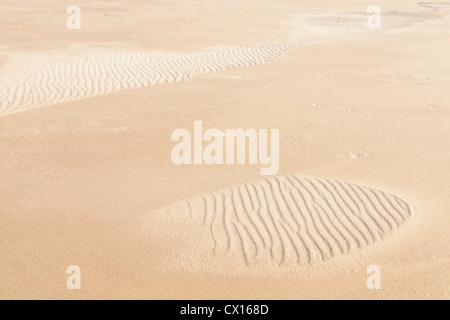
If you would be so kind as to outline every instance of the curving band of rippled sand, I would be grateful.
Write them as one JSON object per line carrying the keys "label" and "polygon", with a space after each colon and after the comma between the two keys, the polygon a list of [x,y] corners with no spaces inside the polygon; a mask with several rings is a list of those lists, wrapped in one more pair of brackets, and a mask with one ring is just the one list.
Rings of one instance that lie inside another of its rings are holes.
{"label": "curving band of rippled sand", "polygon": [[[94,53],[83,56],[66,54],[62,55],[20,55],[10,56],[0,74],[0,116],[37,107],[70,101],[127,89],[138,88],[156,84],[187,80],[196,74],[267,63],[275,60],[293,48],[329,38],[350,38],[372,34],[374,31],[368,29],[366,25],[367,16],[364,12],[330,15],[305,15],[293,16],[281,22],[292,27],[292,42],[285,44],[263,44],[249,47],[239,46],[228,46],[220,47],[214,52],[183,54],[178,53],[134,52],[122,51],[103,54]],[[382,30],[406,27],[418,22],[442,17],[438,12],[420,13],[383,12]]]}

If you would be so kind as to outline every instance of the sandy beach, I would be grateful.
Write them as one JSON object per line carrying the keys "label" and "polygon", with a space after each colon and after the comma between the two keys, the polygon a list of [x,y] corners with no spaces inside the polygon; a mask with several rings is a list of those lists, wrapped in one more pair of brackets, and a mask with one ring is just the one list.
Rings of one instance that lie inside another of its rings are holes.
{"label": "sandy beach", "polygon": [[[449,299],[450,157],[450,3],[445,2],[301,0],[161,1],[78,1],[80,29],[68,27],[70,1],[37,0],[30,4],[16,0],[1,0],[0,7],[0,299]],[[228,149],[229,133],[242,129],[256,132],[242,151],[237,144]],[[81,269],[81,290],[71,290],[67,284],[69,265]],[[381,29],[372,29],[367,25],[371,5],[380,6]],[[381,288],[369,288],[370,266],[380,267]],[[189,134],[188,148],[174,149],[181,138],[173,132]],[[201,122],[203,131],[197,133],[195,124]],[[267,175],[262,168],[274,169]]]}

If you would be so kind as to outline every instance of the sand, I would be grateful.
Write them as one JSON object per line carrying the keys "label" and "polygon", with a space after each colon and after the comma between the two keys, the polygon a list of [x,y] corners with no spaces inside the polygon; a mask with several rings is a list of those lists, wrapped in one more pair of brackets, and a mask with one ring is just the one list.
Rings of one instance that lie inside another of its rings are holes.
{"label": "sand", "polygon": [[[66,4],[59,1],[36,1],[35,7],[12,1],[3,1],[0,34],[0,183],[1,298],[139,298],[332,299],[449,299],[449,265],[450,97],[449,88],[450,6],[441,4],[381,1],[383,28],[372,32],[365,25],[365,9],[373,3],[366,1],[226,1],[198,2],[185,0],[169,2],[82,1],[82,30],[66,30]],[[276,128],[280,130],[280,170],[275,177],[260,177],[260,165],[174,165],[171,160],[171,133],[178,128],[190,128],[197,119],[207,128]],[[67,290],[67,266],[78,265],[82,272],[82,290]],[[382,289],[370,291],[366,285],[368,266],[381,266]]]}
{"label": "sand", "polygon": [[[185,201],[164,209],[148,218],[149,221],[156,216],[168,226],[178,220],[177,224],[181,225],[190,220],[210,231],[207,239],[201,239],[196,246],[176,255],[177,262],[167,264],[192,271],[193,263],[210,254],[223,256],[226,260],[211,268],[210,273],[223,271],[223,263],[237,265],[245,263],[245,268],[238,272],[249,270],[255,273],[256,268],[248,269],[252,265],[263,265],[261,272],[266,272],[271,268],[274,273],[280,270],[280,266],[294,266],[291,272],[296,272],[296,266],[324,262],[342,254],[346,254],[382,240],[406,222],[413,215],[408,204],[397,197],[377,190],[343,182],[299,177],[291,175],[267,179],[254,183],[250,183]],[[180,258],[183,254],[186,259],[180,266]],[[160,229],[156,228],[151,233],[158,234]],[[192,254],[200,256],[193,259]],[[231,265],[226,270],[233,270]]]}

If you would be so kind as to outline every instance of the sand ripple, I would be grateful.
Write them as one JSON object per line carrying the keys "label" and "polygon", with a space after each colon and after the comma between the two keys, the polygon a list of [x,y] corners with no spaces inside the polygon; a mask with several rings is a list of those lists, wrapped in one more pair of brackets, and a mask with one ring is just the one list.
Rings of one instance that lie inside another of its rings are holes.
{"label": "sand ripple", "polygon": [[209,235],[208,245],[213,255],[231,255],[239,258],[247,265],[259,262],[274,262],[278,264],[310,264],[322,261],[360,249],[372,244],[379,242],[402,226],[412,214],[409,204],[396,196],[380,190],[335,180],[306,178],[295,175],[288,175],[277,177],[272,177],[256,183],[250,183],[225,190],[208,194],[176,204],[171,208],[163,209],[170,218],[175,214],[188,216],[198,224],[203,232]]}
{"label": "sand ripple", "polygon": [[[126,51],[79,55],[57,55],[53,54],[43,55],[14,55],[7,59],[0,75],[0,116],[41,106],[65,102],[127,89],[138,88],[158,84],[187,80],[199,73],[211,72],[266,63],[276,60],[288,51],[303,45],[330,38],[349,38],[373,34],[366,26],[367,13],[348,13],[330,15],[303,15],[293,16],[281,22],[292,27],[293,42],[282,44],[264,44],[252,46],[223,46],[212,52],[184,54],[178,53],[143,52],[130,52]],[[406,27],[418,22],[441,17],[437,10],[425,13],[382,12],[382,31],[397,28]]]}
{"label": "sand ripple", "polygon": [[267,63],[279,58],[282,54],[292,49],[296,44],[267,44],[251,47],[233,46],[221,47],[215,52],[185,54],[173,53],[143,52],[117,52],[99,55],[77,56],[32,56],[20,57],[9,63],[0,77],[0,115],[41,106],[75,100],[121,90],[144,87],[151,85],[187,80],[196,74]]}

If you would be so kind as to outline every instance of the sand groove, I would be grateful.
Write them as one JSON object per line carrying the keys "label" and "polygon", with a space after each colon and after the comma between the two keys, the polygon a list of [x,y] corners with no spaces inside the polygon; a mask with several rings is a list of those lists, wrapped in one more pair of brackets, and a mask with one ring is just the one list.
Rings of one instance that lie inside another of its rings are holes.
{"label": "sand groove", "polygon": [[230,254],[240,257],[244,263],[248,265],[260,261],[272,261],[278,264],[309,264],[319,261],[324,261],[378,242],[399,228],[412,214],[408,203],[389,193],[358,185],[334,180],[305,178],[294,175],[278,176],[254,183],[250,183],[193,199],[181,204],[193,219],[210,233],[212,254]]}

